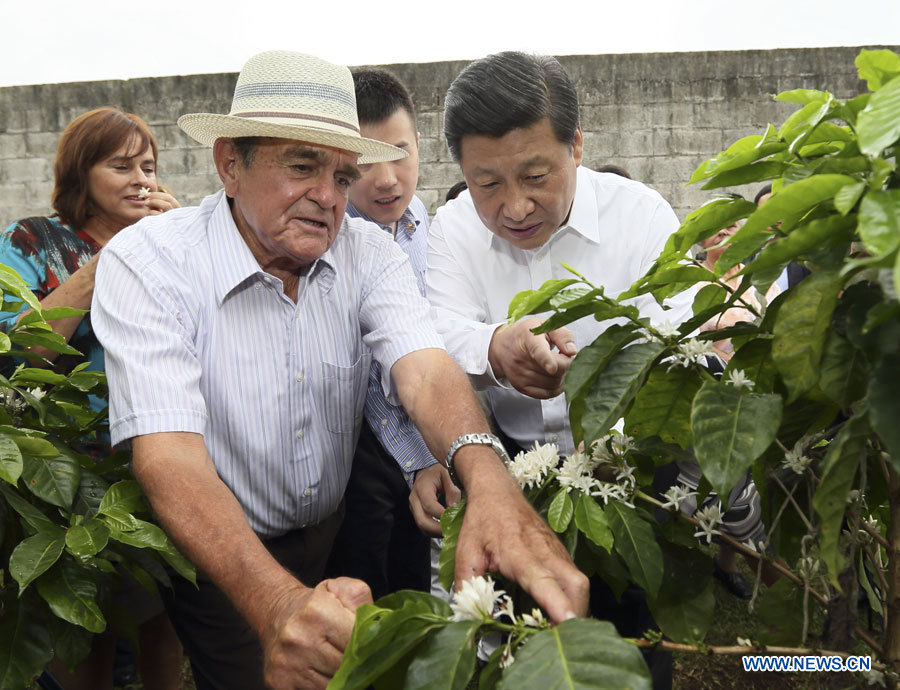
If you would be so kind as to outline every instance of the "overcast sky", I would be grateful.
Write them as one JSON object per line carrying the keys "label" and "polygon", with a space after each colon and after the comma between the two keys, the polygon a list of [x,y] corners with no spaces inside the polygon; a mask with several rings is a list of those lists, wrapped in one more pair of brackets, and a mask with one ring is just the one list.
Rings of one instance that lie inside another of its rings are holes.
{"label": "overcast sky", "polygon": [[127,3],[120,0],[0,0],[4,27],[0,65],[0,86],[238,71],[249,56],[268,49],[298,50],[348,65],[471,59],[509,48],[559,55],[877,45],[900,45],[900,0],[743,0],[521,0],[512,3],[495,0],[293,0],[177,0],[173,2]]}

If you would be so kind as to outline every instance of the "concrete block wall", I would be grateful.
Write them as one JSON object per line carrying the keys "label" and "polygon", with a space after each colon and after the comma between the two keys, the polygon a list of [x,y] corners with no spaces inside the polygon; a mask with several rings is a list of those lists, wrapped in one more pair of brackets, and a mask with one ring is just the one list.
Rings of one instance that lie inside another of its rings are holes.
{"label": "concrete block wall", "polygon": [[[560,58],[578,88],[585,141],[585,164],[592,167],[607,163],[617,164],[667,197],[681,218],[714,195],[695,186],[684,187],[695,167],[742,136],[763,132],[768,123],[780,124],[796,107],[773,100],[771,94],[795,88],[824,89],[843,99],[866,90],[858,79],[854,63],[859,47],[786,50],[574,56]],[[190,112],[228,112],[237,74],[214,74],[143,79],[0,88],[0,224],[31,215],[50,213],[49,198],[52,187],[52,162],[59,133],[75,115],[102,105],[115,105],[146,118],[160,144],[159,179],[172,189],[183,205],[193,204],[220,187],[209,150],[190,140],[175,124],[178,116]],[[462,177],[441,136],[444,92],[466,62],[388,65],[409,86],[418,110],[421,137],[419,193],[432,213],[442,202],[447,190]],[[729,189],[752,197],[757,189]]]}

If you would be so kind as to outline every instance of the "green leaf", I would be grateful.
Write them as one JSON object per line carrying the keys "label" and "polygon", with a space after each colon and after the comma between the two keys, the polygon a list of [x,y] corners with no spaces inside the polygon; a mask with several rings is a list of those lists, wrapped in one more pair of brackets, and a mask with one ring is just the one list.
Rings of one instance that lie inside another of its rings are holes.
{"label": "green leaf", "polygon": [[786,163],[778,161],[763,161],[750,164],[736,169],[723,172],[712,177],[701,187],[704,190],[726,187],[731,187],[768,180],[782,176],[787,167]]}
{"label": "green leaf", "polygon": [[0,484],[0,491],[8,503],[25,521],[29,525],[38,532],[45,533],[54,538],[64,539],[64,535],[63,530],[48,517],[37,508],[20,496],[17,492],[3,484]]}
{"label": "green leaf", "polygon": [[45,457],[54,458],[59,456],[59,450],[50,442],[40,437],[23,435],[24,436],[14,436],[13,438],[23,455],[39,457]]}
{"label": "green leaf", "polygon": [[613,542],[613,536],[605,512],[593,498],[581,492],[579,497],[574,507],[574,517],[577,528],[594,543],[608,551],[612,550]]}
{"label": "green leaf", "polygon": [[900,79],[894,78],[871,96],[866,106],[859,114],[857,120],[857,130],[859,146],[862,153],[872,156],[881,156],[883,150],[893,145],[900,136],[900,119],[897,115],[900,110]]}
{"label": "green leaf", "polygon": [[711,284],[703,287],[698,291],[693,301],[692,310],[695,315],[699,314],[711,308],[716,307],[724,303],[727,298],[728,294],[727,290],[719,285],[715,284]]}
{"label": "green leaf", "polygon": [[549,311],[551,298],[568,286],[580,281],[576,279],[568,278],[566,279],[548,280],[537,290],[531,290],[523,291],[514,296],[509,306],[508,317],[511,322],[515,322],[527,315],[537,312]]}
{"label": "green leaf", "polygon": [[82,469],[81,481],[78,488],[78,494],[73,507],[73,512],[89,516],[97,513],[108,486],[108,482],[96,473]]}
{"label": "green leaf", "polygon": [[550,526],[555,532],[560,533],[564,532],[568,526],[574,514],[574,508],[570,497],[566,489],[560,489],[553,498],[548,511],[548,522]]}
{"label": "green leaf", "polygon": [[895,468],[900,467],[900,397],[897,393],[897,383],[900,379],[900,355],[888,355],[883,358],[876,367],[869,382],[868,391],[869,411],[872,427],[879,436],[887,451]]}
{"label": "green leaf", "polygon": [[105,383],[105,373],[96,371],[84,371],[69,375],[68,380],[68,384],[83,392],[90,391],[100,384]]}
{"label": "green leaf", "polygon": [[614,324],[601,333],[591,344],[581,349],[574,358],[564,380],[564,387],[566,398],[569,403],[582,398],[593,384],[597,377],[606,367],[614,355],[627,345],[640,337],[632,328]]}
{"label": "green leaf", "polygon": [[15,331],[10,335],[13,342],[20,346],[27,347],[39,346],[58,353],[63,354],[80,356],[82,353],[68,345],[62,336],[54,332],[31,332]]}
{"label": "green leaf", "polygon": [[782,92],[775,96],[776,99],[787,103],[793,103],[802,105],[806,105],[813,102],[820,104],[826,101],[832,97],[830,93],[817,90],[805,89],[795,89]]}
{"label": "green leaf", "polygon": [[650,524],[639,517],[635,511],[616,501],[611,501],[604,510],[615,541],[615,550],[623,559],[634,582],[644,589],[652,600],[658,593],[663,579],[663,555]]}
{"label": "green leaf", "polygon": [[664,543],[663,550],[665,561],[663,584],[658,596],[649,603],[654,620],[666,636],[677,642],[698,643],[703,641],[714,618],[715,604],[714,584],[711,580],[712,565],[711,558],[694,546],[690,548]]}
{"label": "green leaf", "polygon": [[774,267],[782,267],[811,252],[842,242],[850,243],[857,221],[856,215],[848,216],[833,215],[815,220],[798,227],[785,237],[778,238],[763,249],[758,258],[747,264],[740,274],[751,274]]}
{"label": "green leaf", "polygon": [[757,208],[753,202],[740,198],[729,197],[716,199],[702,206],[689,214],[676,232],[668,240],[665,253],[674,252],[682,253],[688,250],[695,244],[714,235],[720,230],[752,214]]}
{"label": "green leaf", "polygon": [[701,386],[701,377],[694,368],[678,367],[671,371],[661,367],[655,367],[650,373],[646,382],[635,397],[634,402],[625,419],[625,428],[628,434],[637,439],[658,436],[664,441],[678,444],[683,450],[693,445],[693,437],[691,432],[690,417],[693,398]]}
{"label": "green leaf", "polygon": [[127,530],[119,530],[109,524],[110,537],[123,543],[140,548],[151,548],[158,551],[172,550],[172,545],[164,531],[156,525],[133,517],[135,528]]}
{"label": "green leaf", "polygon": [[813,506],[820,519],[820,554],[827,567],[831,582],[838,588],[838,576],[843,567],[844,561],[839,548],[839,538],[842,523],[847,506],[847,498],[860,463],[864,458],[865,448],[869,429],[864,415],[857,415],[850,419],[843,427],[829,446],[820,466],[821,479],[812,500]]}
{"label": "green leaf", "polygon": [[141,489],[137,482],[132,480],[123,480],[115,483],[107,490],[100,503],[99,512],[106,513],[110,510],[119,510],[130,513],[141,512],[147,508]]}
{"label": "green leaf", "polygon": [[65,543],[71,553],[77,557],[84,557],[94,555],[106,547],[110,533],[108,528],[99,519],[91,518],[85,522],[69,529],[66,534]]}
{"label": "green leaf", "polygon": [[771,359],[771,340],[758,338],[749,341],[738,349],[729,362],[724,373],[725,379],[731,371],[740,370],[755,384],[753,390],[757,393],[768,393],[774,391],[777,372]]}
{"label": "green leaf", "polygon": [[655,360],[665,350],[665,344],[652,341],[633,344],[621,350],[614,355],[607,366],[599,375],[585,398],[585,405],[581,423],[586,441],[590,443],[606,433],[625,412],[627,407],[641,386],[645,376]]}
{"label": "green leaf", "polygon": [[59,559],[65,545],[64,539],[58,534],[40,532],[19,543],[9,556],[9,573],[19,584],[20,597],[25,587],[45,572]]}
{"label": "green leaf", "polygon": [[863,199],[860,206],[859,221],[859,229],[860,237],[869,253],[873,255],[882,255],[892,253],[900,244],[900,188],[889,190],[870,190]]}
{"label": "green leaf", "polygon": [[128,512],[113,508],[109,508],[105,513],[99,514],[110,529],[115,539],[115,533],[121,532],[125,532],[137,529],[141,521],[136,518]]}
{"label": "green leaf", "polygon": [[390,672],[413,650],[428,639],[431,634],[446,626],[449,609],[446,603],[426,594],[407,590],[382,598],[375,604],[364,604],[357,609],[356,622],[339,669],[329,684],[331,690],[362,690],[385,674]]}
{"label": "green leaf", "polygon": [[854,402],[861,399],[865,395],[868,376],[865,365],[865,358],[860,350],[855,347],[845,338],[833,330],[829,330],[826,339],[820,369],[819,387],[826,395],[843,409],[847,408]]}
{"label": "green leaf", "polygon": [[782,578],[769,587],[765,589],[760,597],[758,612],[759,618],[764,627],[758,635],[761,641],[768,644],[789,645],[800,644],[802,632],[803,611],[802,590],[785,578]]}
{"label": "green leaf", "polygon": [[196,586],[196,570],[192,563],[176,549],[174,547],[170,550],[158,551],[159,556],[167,563],[181,576]]}
{"label": "green leaf", "polygon": [[507,669],[497,687],[501,690],[521,690],[525,688],[565,688],[569,690],[649,690],[652,686],[648,669],[639,650],[633,645],[622,640],[611,623],[592,619],[572,619],[550,629],[538,632],[530,638],[527,645],[518,655],[514,664]]}
{"label": "green leaf", "polygon": [[80,479],[81,469],[78,463],[74,459],[59,455],[57,450],[57,457],[25,457],[22,476],[23,481],[29,490],[38,497],[47,502],[65,509],[71,508]]}
{"label": "green leaf", "polygon": [[733,386],[716,381],[706,381],[694,398],[691,418],[697,461],[704,475],[721,498],[727,498],[732,488],[744,475],[754,460],[762,455],[775,438],[782,417],[782,400],[779,395],[743,393]]}
{"label": "green leaf", "polygon": [[23,461],[21,453],[18,446],[15,441],[6,436],[0,436],[0,478],[14,486],[16,486],[23,469]]}
{"label": "green leaf", "polygon": [[853,208],[866,188],[866,182],[858,182],[854,184],[849,184],[841,188],[835,196],[834,201],[835,208],[843,215],[847,215]]}
{"label": "green leaf", "polygon": [[13,689],[32,687],[32,680],[49,664],[53,657],[53,649],[50,637],[40,616],[36,615],[35,607],[28,600],[18,600],[5,597],[2,603],[4,613],[0,618],[0,688]]}
{"label": "green leaf", "polygon": [[40,302],[28,286],[14,269],[0,263],[0,286],[2,286],[4,292],[13,294],[21,301],[27,303],[30,308],[40,313],[41,309]]}
{"label": "green leaf", "polygon": [[465,499],[461,499],[459,502],[447,508],[441,516],[441,526],[443,541],[439,561],[439,580],[442,587],[448,592],[452,590],[454,581],[456,548],[465,513]]}
{"label": "green leaf", "polygon": [[12,347],[12,343],[9,337],[6,333],[0,332],[0,353],[8,353]]}
{"label": "green leaf", "polygon": [[52,640],[52,648],[54,653],[70,671],[74,671],[75,667],[88,656],[91,649],[93,638],[92,634],[79,626],[73,625],[54,616],[48,622],[48,627]]}
{"label": "green leaf", "polygon": [[739,168],[785,150],[788,144],[782,142],[766,142],[757,135],[751,135],[735,142],[724,152],[700,165],[693,173],[688,183],[692,184],[708,177]]}
{"label": "green leaf", "polygon": [[464,621],[449,624],[429,638],[422,646],[409,666],[403,686],[404,690],[464,690],[474,672],[477,646],[476,635],[480,627],[479,622]]}
{"label": "green leaf", "polygon": [[877,91],[888,81],[900,73],[900,55],[888,49],[874,50],[862,49],[855,60],[860,79],[865,80],[870,91]]}
{"label": "green leaf", "polygon": [[66,558],[61,561],[60,566],[53,569],[44,577],[37,581],[36,586],[39,594],[47,603],[55,615],[73,624],[78,625],[93,633],[101,633],[106,627],[106,621],[96,600],[99,590],[98,582],[92,577],[89,569],[80,566]]}
{"label": "green leaf", "polygon": [[840,278],[834,272],[820,271],[811,274],[785,296],[775,320],[774,327],[773,360],[789,392],[789,402],[816,386],[819,376],[819,366],[824,348],[825,338],[842,285]]}
{"label": "green leaf", "polygon": [[859,548],[857,556],[857,577],[859,585],[866,594],[868,603],[875,613],[879,615],[883,615],[883,609],[881,601],[879,597],[874,590],[867,575],[864,563],[864,552]]}
{"label": "green leaf", "polygon": [[[784,187],[776,193],[750,216],[740,231],[749,234],[766,229],[791,216],[799,216],[820,203],[833,198],[843,186],[857,183],[856,179],[847,175],[824,174],[813,176]],[[739,233],[732,237],[737,238]]]}

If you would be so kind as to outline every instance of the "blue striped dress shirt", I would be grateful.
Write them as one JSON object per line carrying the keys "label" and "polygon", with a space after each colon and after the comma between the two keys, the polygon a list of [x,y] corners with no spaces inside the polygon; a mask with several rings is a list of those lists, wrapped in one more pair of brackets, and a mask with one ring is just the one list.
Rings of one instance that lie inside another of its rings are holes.
{"label": "blue striped dress shirt", "polygon": [[[437,462],[427,447],[420,433],[403,408],[392,404],[387,400],[380,384],[381,370],[379,363],[374,361],[371,368],[365,405],[365,418],[383,446],[395,459],[404,473],[411,473]],[[418,197],[414,196],[409,206],[397,223],[396,243],[407,254],[416,277],[421,295],[425,293],[425,271],[427,248],[428,215],[424,205]],[[387,234],[393,234],[393,228],[379,224],[355,208],[352,204],[348,204],[346,214],[352,218],[359,218],[378,224]]]}
{"label": "blue striped dress shirt", "polygon": [[[406,256],[389,237],[364,221],[345,218],[333,244],[300,279],[297,304],[284,295],[282,281],[262,270],[236,228],[224,192],[220,191],[196,206],[146,218],[118,234],[104,249],[99,263],[91,315],[94,329],[106,351],[110,389],[110,418],[113,443],[144,434],[177,431],[201,433],[220,477],[237,497],[252,528],[264,538],[323,520],[337,508],[344,491],[361,422],[372,356],[388,371],[402,355],[424,348],[442,348]],[[390,376],[384,375],[381,383],[392,396]]]}

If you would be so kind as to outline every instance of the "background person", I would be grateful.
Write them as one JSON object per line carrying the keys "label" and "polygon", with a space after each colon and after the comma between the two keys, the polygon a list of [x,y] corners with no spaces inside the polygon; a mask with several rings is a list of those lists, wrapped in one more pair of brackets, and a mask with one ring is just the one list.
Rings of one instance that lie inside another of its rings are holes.
{"label": "background person", "polygon": [[[109,240],[126,227],[146,217],[180,206],[173,196],[160,190],[156,176],[158,145],[146,124],[137,116],[109,107],[86,112],[72,121],[61,134],[55,162],[52,206],[56,212],[53,216],[22,219],[10,225],[0,236],[0,263],[12,267],[34,291],[43,308],[64,307],[90,310],[98,257]],[[144,688],[177,688],[180,680],[182,650],[158,596],[151,595],[128,576],[117,600],[133,617],[138,626],[140,646],[139,665]],[[84,358],[90,361],[88,369],[104,371],[104,353],[94,333],[89,314],[50,321],[50,325],[84,356],[64,356],[37,346],[31,349],[45,357],[57,371],[65,373]],[[59,662],[53,664],[53,675],[68,689],[113,688],[114,634],[108,632],[94,638],[92,652],[72,676]],[[4,314],[2,325],[9,326],[28,311],[25,304],[21,314]],[[92,406],[99,410],[105,407],[105,402],[93,397]]]}
{"label": "background person", "polygon": [[[429,539],[418,529],[409,507],[411,479],[417,471],[437,462],[404,408],[388,401],[381,386],[381,366],[373,361],[368,381],[365,414],[345,495],[345,517],[334,544],[328,570],[330,576],[350,576],[367,582],[375,599],[401,589],[430,590]],[[360,135],[392,145],[410,154],[403,159],[359,165],[360,178],[351,185],[346,215],[372,222],[392,237],[409,258],[420,293],[424,295],[428,221],[426,208],[417,195],[419,134],[416,127],[414,106],[406,87],[393,75],[385,70],[363,69],[353,71]]]}

